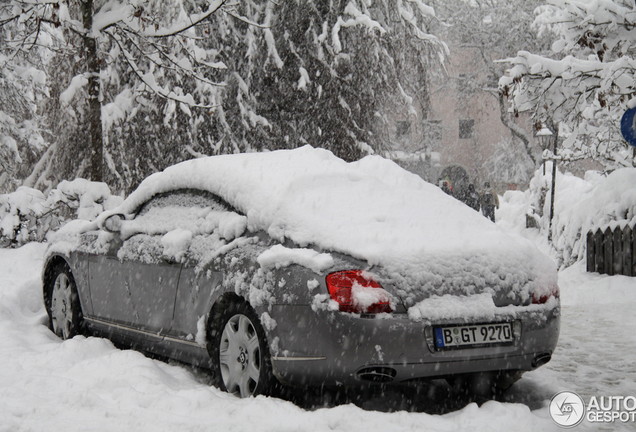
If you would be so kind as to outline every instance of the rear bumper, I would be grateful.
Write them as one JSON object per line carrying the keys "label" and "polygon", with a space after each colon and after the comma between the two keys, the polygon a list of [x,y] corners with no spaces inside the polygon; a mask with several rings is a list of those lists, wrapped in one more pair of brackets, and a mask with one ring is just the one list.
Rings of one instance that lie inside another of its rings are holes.
{"label": "rear bumper", "polygon": [[[412,321],[404,314],[362,317],[357,315],[325,311],[315,312],[308,306],[294,306],[280,305],[273,307],[271,314],[278,324],[270,333],[269,338],[274,372],[278,379],[291,385],[359,385],[365,382],[399,383],[404,381],[466,373],[511,370],[529,371],[545,363],[554,350],[558,339],[560,324],[560,306],[543,312],[518,312],[514,319],[521,321],[521,333],[514,345],[437,351],[426,338],[426,334],[431,334],[430,323]],[[460,324],[451,321],[433,324]]]}

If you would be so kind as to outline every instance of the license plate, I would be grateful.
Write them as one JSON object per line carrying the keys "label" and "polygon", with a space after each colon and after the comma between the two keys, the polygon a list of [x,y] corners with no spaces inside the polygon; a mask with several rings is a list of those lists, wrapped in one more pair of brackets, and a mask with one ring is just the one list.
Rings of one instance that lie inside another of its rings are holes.
{"label": "license plate", "polygon": [[480,345],[502,344],[515,341],[512,332],[512,327],[510,323],[494,323],[492,324],[485,324],[461,326],[443,327],[439,327],[435,328],[435,335],[436,347],[441,348]]}

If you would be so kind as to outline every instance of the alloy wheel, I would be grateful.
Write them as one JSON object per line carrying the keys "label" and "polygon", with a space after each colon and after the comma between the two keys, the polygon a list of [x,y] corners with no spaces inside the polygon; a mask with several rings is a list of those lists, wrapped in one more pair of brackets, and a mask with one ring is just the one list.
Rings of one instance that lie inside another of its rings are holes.
{"label": "alloy wheel", "polygon": [[51,319],[53,330],[57,336],[64,340],[69,338],[71,334],[71,330],[73,323],[72,290],[70,281],[68,277],[65,273],[60,273],[56,279],[53,287],[51,299]]}
{"label": "alloy wheel", "polygon": [[258,336],[254,325],[246,315],[236,314],[229,319],[224,328],[222,333],[219,350],[219,360],[222,379],[227,391],[243,398],[253,394],[259,382],[261,369],[261,353]]}

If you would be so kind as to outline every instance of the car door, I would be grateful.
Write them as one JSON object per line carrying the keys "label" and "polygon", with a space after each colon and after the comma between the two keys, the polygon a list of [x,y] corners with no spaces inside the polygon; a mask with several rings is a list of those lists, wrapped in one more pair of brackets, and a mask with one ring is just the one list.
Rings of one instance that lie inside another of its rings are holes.
{"label": "car door", "polygon": [[132,323],[136,329],[156,335],[165,335],[171,326],[174,308],[175,296],[182,264],[169,261],[161,261],[154,264],[150,264],[133,260],[125,260],[123,266],[124,284],[129,293],[134,312]]}
{"label": "car door", "polygon": [[[201,306],[198,299],[208,301],[197,294],[201,279],[191,264],[182,276],[183,262],[196,263],[244,232],[247,223],[245,217],[238,214],[219,198],[206,192],[187,189],[158,194],[141,206],[133,218],[123,221],[120,232],[113,234],[119,237],[119,246],[113,241],[108,255],[95,257],[92,263],[93,302],[98,304],[96,314],[117,323],[154,336],[167,335],[172,327],[178,286],[181,293],[177,334],[183,338],[192,333],[192,318]],[[198,304],[195,308],[183,307],[183,300],[188,304]],[[195,332],[197,323],[195,318],[194,325]]]}
{"label": "car door", "polygon": [[157,335],[164,334],[170,328],[174,306],[175,294],[181,268],[181,264],[176,263],[160,262],[149,264],[137,260],[120,259],[116,256],[91,256],[89,260],[89,269],[91,288],[91,295],[95,316],[104,320]]}
{"label": "car door", "polygon": [[178,217],[180,213],[189,213],[189,203],[178,194],[172,194],[168,200],[165,193],[152,198],[143,205],[131,220],[123,221],[121,231],[114,234],[107,254],[94,256],[89,259],[89,267],[92,301],[96,318],[112,323],[156,336],[161,336],[169,330],[173,317],[175,297],[182,265],[174,256],[165,252],[162,237],[188,221]]}
{"label": "car door", "polygon": [[[103,254],[92,254],[88,255],[89,281],[89,288],[93,314],[90,318],[131,327],[134,323],[135,311],[129,286],[127,283],[123,269],[123,262],[116,256],[121,244],[117,238],[107,244],[109,249]],[[96,235],[92,242],[99,241]]]}
{"label": "car door", "polygon": [[[198,303],[199,299],[207,301],[197,294],[198,282],[193,285],[190,281],[201,280],[200,275],[192,275],[194,264],[211,256],[217,248],[221,248],[245,230],[247,223],[246,218],[238,214],[226,203],[216,196],[204,191],[185,189],[158,194],[141,207],[135,218],[123,224],[121,235],[125,238],[117,256],[125,262],[123,269],[135,313],[134,322],[139,329],[158,335],[176,334],[169,330],[175,327],[174,314],[179,315],[177,333],[183,335],[181,305],[175,313],[175,302],[179,293],[185,293],[178,298],[188,297],[188,304]],[[206,282],[210,282],[211,273],[206,272]],[[188,263],[186,271],[183,263]]]}

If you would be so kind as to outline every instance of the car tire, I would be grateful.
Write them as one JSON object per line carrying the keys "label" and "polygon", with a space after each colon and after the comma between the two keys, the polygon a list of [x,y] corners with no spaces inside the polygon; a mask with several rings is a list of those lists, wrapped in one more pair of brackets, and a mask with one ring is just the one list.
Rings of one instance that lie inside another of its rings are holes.
{"label": "car tire", "polygon": [[66,262],[59,262],[52,267],[47,273],[45,290],[46,308],[49,318],[49,328],[59,337],[63,340],[70,339],[77,335],[84,333],[84,325],[83,316],[75,281],[69,266]]}
{"label": "car tire", "polygon": [[211,312],[208,327],[208,351],[212,361],[215,385],[221,389],[242,398],[264,394],[272,394],[275,382],[272,372],[271,359],[265,333],[253,308],[243,299],[235,295],[226,295],[216,303]]}

